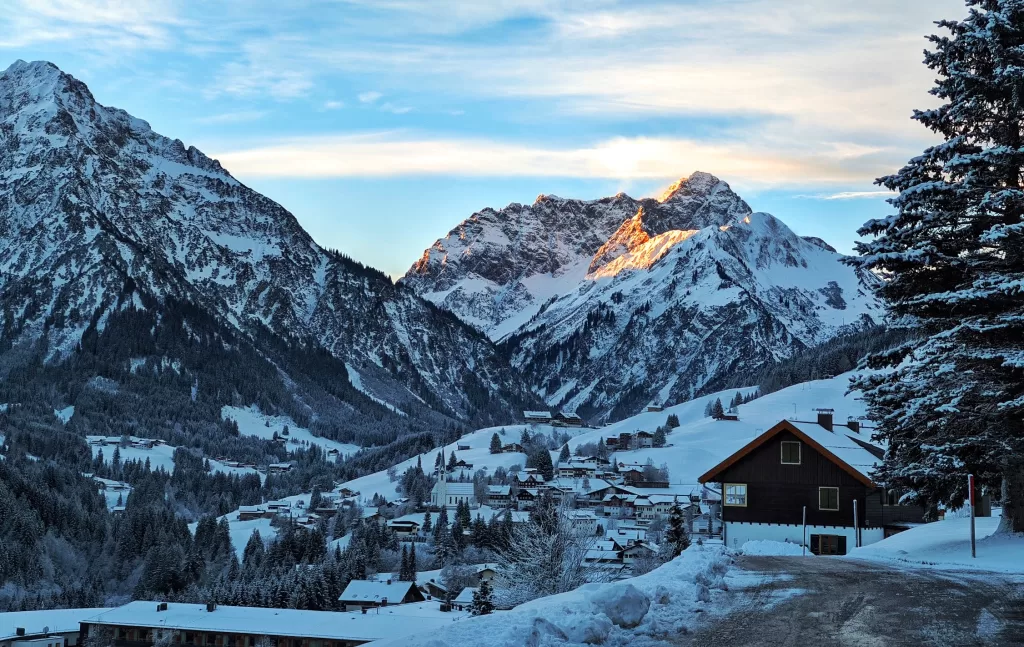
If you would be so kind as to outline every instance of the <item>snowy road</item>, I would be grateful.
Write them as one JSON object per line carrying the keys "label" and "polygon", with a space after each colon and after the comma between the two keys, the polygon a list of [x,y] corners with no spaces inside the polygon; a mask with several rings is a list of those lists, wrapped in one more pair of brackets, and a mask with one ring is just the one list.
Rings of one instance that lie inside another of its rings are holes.
{"label": "snowy road", "polygon": [[[775,580],[736,594],[753,597],[727,616],[717,619],[700,631],[680,639],[678,646],[710,647],[831,645],[849,647],[1024,645],[1024,578],[978,573],[915,570],[843,559],[812,557],[740,557],[737,565],[744,569],[773,576]],[[769,599],[788,589],[795,593],[771,606]]]}

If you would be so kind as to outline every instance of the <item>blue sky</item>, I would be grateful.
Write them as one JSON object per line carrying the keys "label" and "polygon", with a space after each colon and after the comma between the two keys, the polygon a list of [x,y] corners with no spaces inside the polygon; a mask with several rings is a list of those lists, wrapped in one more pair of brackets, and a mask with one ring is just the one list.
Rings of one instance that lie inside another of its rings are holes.
{"label": "blue sky", "polygon": [[126,109],[161,131],[218,158],[233,175],[290,209],[318,242],[399,276],[429,245],[476,209],[532,200],[541,192],[591,199],[623,191],[636,196],[655,195],[674,180],[700,169],[731,183],[755,209],[775,213],[799,233],[821,236],[842,251],[850,251],[858,224],[889,211],[873,179],[894,170],[934,139],[908,117],[914,108],[928,107],[931,75],[921,63],[925,34],[934,31],[933,21],[965,14],[962,0],[800,0],[679,0],[668,2],[597,0],[365,0],[200,2],[196,0],[12,0],[0,18],[0,69],[16,59],[49,60],[88,84],[99,102]]}

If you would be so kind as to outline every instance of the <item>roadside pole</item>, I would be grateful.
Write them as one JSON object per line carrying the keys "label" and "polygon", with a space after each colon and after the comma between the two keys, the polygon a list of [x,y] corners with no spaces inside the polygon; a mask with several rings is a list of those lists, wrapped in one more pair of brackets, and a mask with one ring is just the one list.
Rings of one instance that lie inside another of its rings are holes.
{"label": "roadside pole", "polygon": [[859,548],[859,536],[860,538],[858,519],[858,502],[856,498],[853,501],[853,513],[854,527],[855,533],[854,540],[855,548]]}
{"label": "roadside pole", "polygon": [[971,550],[972,558],[976,558],[976,540],[975,517],[975,490],[974,475],[969,473],[968,477],[969,489],[970,517],[970,528]]}
{"label": "roadside pole", "polygon": [[803,556],[806,556],[807,533],[806,530],[806,504],[803,508],[803,539],[802,543],[803,551]]}

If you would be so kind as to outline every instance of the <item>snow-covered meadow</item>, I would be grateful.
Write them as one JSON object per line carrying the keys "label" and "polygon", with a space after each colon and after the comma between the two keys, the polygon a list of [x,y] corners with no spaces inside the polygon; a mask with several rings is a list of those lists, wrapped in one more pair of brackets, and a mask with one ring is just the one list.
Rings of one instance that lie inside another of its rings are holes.
{"label": "snow-covered meadow", "polygon": [[[221,411],[221,419],[230,419],[236,421],[241,435],[255,437],[266,440],[272,440],[275,434],[286,439],[290,452],[299,446],[316,445],[320,447],[326,452],[335,449],[341,457],[356,453],[361,448],[357,445],[342,443],[316,436],[309,430],[299,426],[289,417],[264,414],[255,405],[247,407],[224,406]],[[286,437],[283,432],[287,426],[288,432]]]}

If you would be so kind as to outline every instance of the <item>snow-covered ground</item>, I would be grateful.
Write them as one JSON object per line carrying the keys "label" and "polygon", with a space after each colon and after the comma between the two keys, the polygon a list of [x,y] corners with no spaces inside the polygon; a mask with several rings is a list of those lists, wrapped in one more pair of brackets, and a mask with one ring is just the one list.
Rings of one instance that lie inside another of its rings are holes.
{"label": "snow-covered ground", "polygon": [[789,542],[784,542],[768,540],[751,540],[744,543],[741,548],[741,552],[745,555],[756,556],[800,556],[804,555],[813,556],[813,554],[805,551],[801,545]]}
{"label": "snow-covered ground", "polygon": [[[176,447],[160,444],[149,449],[138,447],[118,447],[119,455],[122,462],[136,460],[144,463],[148,458],[153,471],[161,468],[172,473],[174,469],[174,461],[173,457]],[[212,458],[207,458],[212,472],[223,472],[229,474],[241,475],[254,473],[260,475],[261,481],[265,479],[265,475],[258,472],[255,468],[231,466],[225,464]],[[112,462],[115,446],[90,444],[94,460],[102,450],[105,465]],[[99,438],[90,436],[86,439]]]}
{"label": "snow-covered ground", "polygon": [[80,608],[76,609],[67,609],[27,611],[0,613],[0,643],[15,638],[17,628],[24,628],[28,635],[43,633],[44,628],[55,634],[77,632],[81,622],[109,610],[108,608]]}
{"label": "snow-covered ground", "polygon": [[761,576],[731,568],[729,553],[720,545],[693,545],[678,558],[645,575],[611,584],[590,584],[573,591],[532,601],[508,611],[467,619],[428,634],[417,634],[398,640],[380,642],[381,647],[460,647],[485,644],[489,647],[547,646],[592,644],[638,647],[665,645],[667,641],[691,631],[708,618],[724,614],[731,610],[736,596],[730,597],[725,592],[755,585]]}
{"label": "snow-covered ground", "polygon": [[241,434],[271,440],[275,433],[283,437],[284,428],[288,426],[287,445],[290,451],[301,445],[311,444],[320,446],[325,452],[336,448],[341,456],[353,455],[361,448],[357,445],[342,443],[313,435],[308,429],[300,427],[289,417],[263,414],[256,406],[242,407],[224,406],[221,411],[222,419],[232,419],[237,423]]}
{"label": "snow-covered ground", "polygon": [[970,570],[985,570],[1009,573],[1024,573],[1024,535],[995,534],[1001,518],[997,516],[976,519],[977,557],[972,559],[970,551],[970,518],[954,518],[921,525],[870,545],[855,549],[849,554],[850,558],[887,561],[891,563],[945,569]]}

